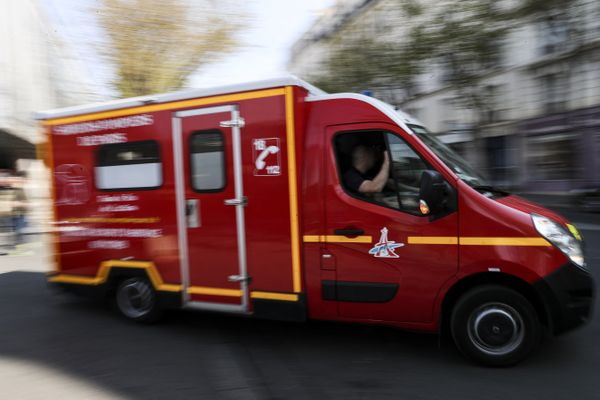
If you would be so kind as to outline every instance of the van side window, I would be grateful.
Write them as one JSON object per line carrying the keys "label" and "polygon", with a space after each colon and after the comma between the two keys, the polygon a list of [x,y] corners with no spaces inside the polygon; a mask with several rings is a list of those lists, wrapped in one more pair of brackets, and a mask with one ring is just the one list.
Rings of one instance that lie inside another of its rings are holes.
{"label": "van side window", "polygon": [[[419,209],[419,195],[421,175],[423,171],[430,168],[411,147],[398,136],[392,133],[383,131],[361,131],[341,133],[335,137],[334,142],[340,180],[342,186],[347,193],[362,200],[417,215],[421,215]],[[384,154],[387,150],[389,157],[389,166],[385,168]],[[374,182],[362,185],[366,181]]]}
{"label": "van side window", "polygon": [[219,191],[225,187],[225,180],[224,143],[223,134],[216,130],[194,132],[190,137],[189,147],[190,149],[190,164],[192,184],[192,188],[196,191],[202,192]]}
{"label": "van side window", "polygon": [[95,178],[96,188],[100,190],[120,190],[151,189],[160,187],[163,181],[162,166],[158,141],[152,140],[100,145],[96,153]]}
{"label": "van side window", "polygon": [[392,172],[391,173],[395,184],[402,210],[417,215],[421,215],[419,208],[419,198],[421,179],[423,171],[432,169],[405,141],[398,136],[387,132],[387,139],[390,151]]}

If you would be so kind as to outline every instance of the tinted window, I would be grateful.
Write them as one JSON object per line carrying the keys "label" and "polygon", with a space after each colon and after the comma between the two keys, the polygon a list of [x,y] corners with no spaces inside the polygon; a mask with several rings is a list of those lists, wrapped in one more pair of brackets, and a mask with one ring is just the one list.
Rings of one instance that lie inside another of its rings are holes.
{"label": "tinted window", "polygon": [[[346,192],[355,197],[387,207],[419,215],[419,195],[421,176],[423,171],[430,168],[411,147],[398,136],[392,133],[383,131],[363,131],[361,132],[350,132],[337,135],[334,141],[340,180]],[[378,176],[385,178],[382,189],[372,192],[363,193],[361,186],[364,181],[376,181]],[[367,163],[367,167],[361,166],[359,159],[362,152],[362,158],[366,152],[371,161]],[[389,153],[390,162],[387,171],[384,171],[384,151]]]}
{"label": "tinted window", "polygon": [[125,143],[101,145],[98,150],[98,155],[97,166],[112,166],[151,163],[160,163],[159,146],[156,141],[141,141],[139,142],[129,142]]}
{"label": "tinted window", "polygon": [[473,187],[477,186],[488,185],[484,178],[459,155],[453,150],[443,143],[437,138],[429,133],[425,128],[415,125],[409,125],[412,131],[450,168],[466,183]]}
{"label": "tinted window", "polygon": [[162,167],[158,141],[140,141],[115,144],[100,145],[98,149],[95,169],[96,187],[101,190],[112,190],[149,189],[159,187],[162,183]]}
{"label": "tinted window", "polygon": [[395,184],[401,206],[402,209],[411,213],[420,214],[419,207],[419,195],[422,173],[430,168],[410,146],[399,137],[390,133],[386,133],[390,150],[391,162],[391,177]]}
{"label": "tinted window", "polygon": [[192,186],[195,191],[213,191],[222,190],[225,186],[224,144],[222,132],[213,130],[212,131],[194,132],[190,138],[190,162]]}

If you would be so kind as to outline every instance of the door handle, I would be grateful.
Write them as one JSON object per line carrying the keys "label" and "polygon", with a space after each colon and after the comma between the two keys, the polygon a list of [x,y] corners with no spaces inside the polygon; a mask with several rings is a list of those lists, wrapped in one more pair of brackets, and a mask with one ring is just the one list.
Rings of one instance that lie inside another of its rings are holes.
{"label": "door handle", "polygon": [[188,217],[194,214],[196,205],[194,202],[194,200],[187,200],[186,202],[185,213],[186,217]]}
{"label": "door handle", "polygon": [[248,276],[236,275],[232,275],[228,276],[228,281],[231,282],[238,283],[236,282],[246,283],[250,283],[252,279],[252,278]]}
{"label": "door handle", "polygon": [[360,229],[335,229],[334,232],[336,235],[347,236],[359,236],[364,234],[364,230]]}
{"label": "door handle", "polygon": [[236,206],[240,205],[243,206],[247,206],[248,202],[248,198],[245,196],[244,196],[240,199],[235,198],[233,199],[228,199],[224,200],[224,204],[230,206]]}
{"label": "door handle", "polygon": [[199,208],[200,204],[198,199],[187,199],[185,205],[185,214],[188,228],[196,228],[200,227]]}

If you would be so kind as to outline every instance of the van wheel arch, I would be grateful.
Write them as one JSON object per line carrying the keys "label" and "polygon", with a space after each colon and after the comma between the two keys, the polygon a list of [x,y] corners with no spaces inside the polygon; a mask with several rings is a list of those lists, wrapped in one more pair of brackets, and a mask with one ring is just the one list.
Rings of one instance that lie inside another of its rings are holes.
{"label": "van wheel arch", "polygon": [[[106,297],[109,299],[113,297],[120,283],[125,280],[131,278],[138,277],[147,279],[152,285],[151,280],[145,269],[136,268],[120,267],[112,267],[110,270],[109,275],[106,282]],[[157,288],[153,286],[155,291]]]}
{"label": "van wheel arch", "polygon": [[[113,267],[110,272],[107,282],[106,298],[117,312],[128,319],[136,322],[145,323],[153,323],[159,320],[162,315],[164,310],[159,301],[157,290],[145,269]],[[137,294],[137,302],[140,298],[148,300],[146,308],[141,304],[137,304],[128,297],[132,291]]]}
{"label": "van wheel arch", "polygon": [[450,334],[450,319],[453,309],[457,302],[463,294],[476,287],[483,285],[500,285],[515,290],[526,298],[533,306],[543,327],[549,332],[553,332],[553,327],[551,315],[549,310],[531,284],[513,275],[499,272],[483,272],[468,276],[454,283],[452,287],[447,291],[442,302],[440,315],[439,330],[441,336],[445,338]]}

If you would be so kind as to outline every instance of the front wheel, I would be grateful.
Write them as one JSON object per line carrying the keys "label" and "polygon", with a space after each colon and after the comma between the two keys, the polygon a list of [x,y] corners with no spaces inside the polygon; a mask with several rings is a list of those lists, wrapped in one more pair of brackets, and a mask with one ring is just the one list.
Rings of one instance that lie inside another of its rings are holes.
{"label": "front wheel", "polygon": [[123,280],[118,286],[115,295],[115,300],[116,306],[120,313],[127,318],[139,322],[154,322],[160,317],[161,311],[158,306],[154,289],[147,279],[140,277],[133,277]]}
{"label": "front wheel", "polygon": [[453,310],[451,318],[451,331],[454,342],[458,348],[463,354],[481,364],[489,366],[508,366],[516,364],[525,358],[536,348],[540,341],[541,330],[537,313],[529,301],[519,293],[511,289],[495,285],[485,285],[471,290],[463,295],[456,304]]}

